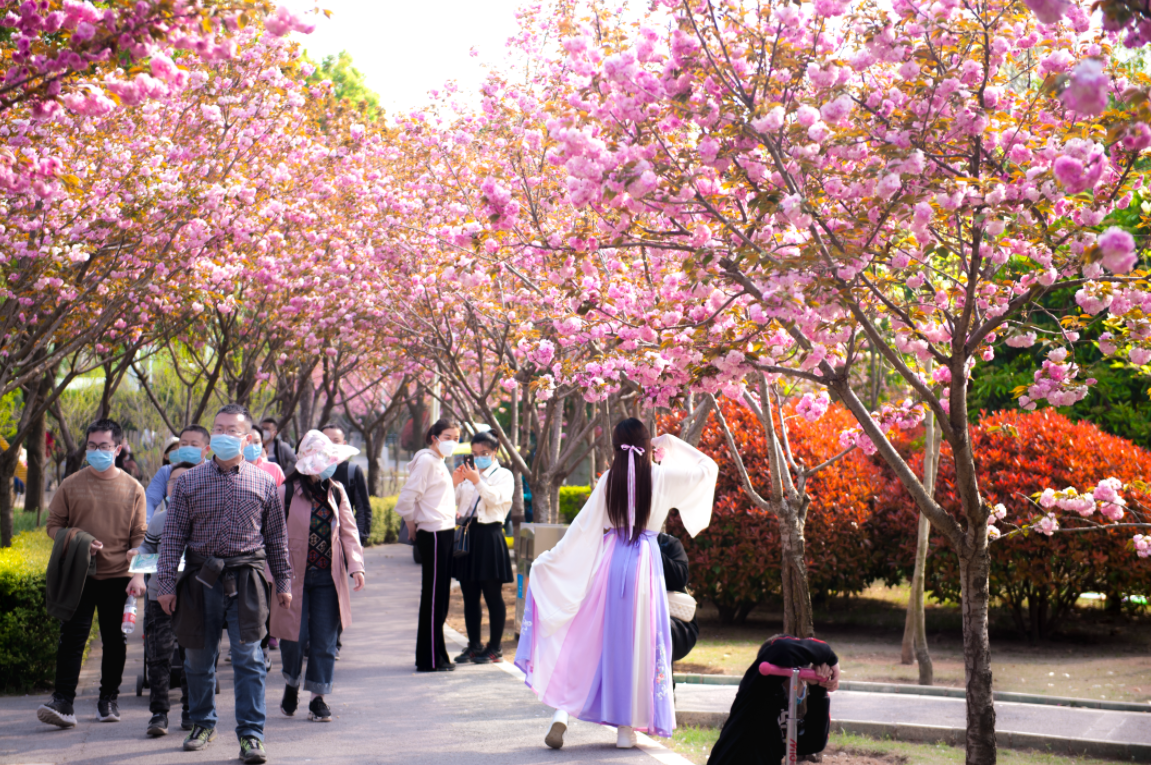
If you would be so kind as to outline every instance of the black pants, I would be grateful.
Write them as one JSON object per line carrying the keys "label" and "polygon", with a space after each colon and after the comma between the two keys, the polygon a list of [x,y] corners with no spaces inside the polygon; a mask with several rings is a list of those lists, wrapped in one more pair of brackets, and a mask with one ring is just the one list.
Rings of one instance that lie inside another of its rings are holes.
{"label": "black pants", "polygon": [[85,583],[78,608],[69,621],[62,622],[58,645],[55,681],[55,692],[71,702],[75,700],[84,651],[91,629],[94,611],[98,614],[99,628],[102,644],[100,698],[117,698],[125,664],[127,639],[120,629],[127,595],[128,576],[98,580],[89,576]]}
{"label": "black pants", "polygon": [[443,627],[446,620],[449,605],[454,528],[437,532],[417,531],[416,544],[422,556],[422,586],[417,635],[416,666],[422,670],[430,670],[450,662],[444,641]]}
{"label": "black pants", "polygon": [[464,581],[460,582],[464,603],[464,613],[469,646],[481,646],[481,631],[482,617],[481,594],[487,606],[489,614],[490,640],[488,645],[495,649],[500,649],[506,620],[506,607],[502,594],[503,583],[498,580],[488,580],[480,582]]}
{"label": "black pants", "polygon": [[153,713],[166,713],[170,711],[170,692],[174,652],[179,650],[180,666],[179,677],[184,709],[188,709],[188,699],[186,675],[183,671],[183,649],[178,647],[171,625],[171,616],[164,612],[157,601],[148,600],[145,611],[144,632],[150,694],[149,710]]}

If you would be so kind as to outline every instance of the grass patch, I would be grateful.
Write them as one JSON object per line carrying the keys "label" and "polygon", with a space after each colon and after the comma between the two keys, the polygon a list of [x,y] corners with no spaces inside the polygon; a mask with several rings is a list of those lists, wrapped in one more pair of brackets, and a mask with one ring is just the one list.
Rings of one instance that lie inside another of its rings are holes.
{"label": "grass patch", "polygon": [[[943,744],[923,744],[873,739],[862,736],[845,734],[833,734],[824,753],[824,762],[828,765],[932,765],[955,765],[964,762],[964,749]],[[672,740],[666,743],[671,749],[697,765],[704,765],[718,737],[719,729],[685,727],[676,729]],[[1002,765],[1113,765],[1114,761],[1036,752],[1027,752],[999,749],[998,762]]]}
{"label": "grass patch", "polygon": [[387,497],[369,497],[372,513],[372,517],[370,534],[366,542],[367,546],[393,543],[397,541],[401,519],[394,510],[398,496],[391,496]]}

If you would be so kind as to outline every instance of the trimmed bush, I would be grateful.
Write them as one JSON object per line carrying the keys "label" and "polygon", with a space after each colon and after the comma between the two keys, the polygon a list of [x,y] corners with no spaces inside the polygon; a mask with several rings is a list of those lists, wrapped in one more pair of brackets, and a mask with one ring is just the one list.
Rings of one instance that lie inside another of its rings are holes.
{"label": "trimmed bush", "polygon": [[56,653],[60,623],[47,615],[45,601],[46,573],[53,542],[40,528],[17,534],[11,547],[0,549],[0,689],[6,692],[21,691],[50,686],[54,677]]}
{"label": "trimmed bush", "polygon": [[[692,585],[695,597],[714,601],[724,621],[742,621],[756,604],[780,592],[782,583],[779,524],[774,514],[758,510],[743,492],[721,429],[711,416],[698,446],[720,465],[716,501],[710,526],[693,540],[686,533],[676,512],[668,519],[668,531],[682,540],[690,561]],[[877,466],[857,450],[815,475],[806,486],[811,499],[805,527],[806,555],[810,592],[815,601],[836,594],[859,592],[870,584],[871,555],[869,542],[861,533],[872,512],[872,499],[882,476]],[[852,415],[835,405],[816,423],[797,416],[788,418],[790,441],[795,457],[810,467],[816,465],[840,452],[839,433],[854,426]],[[744,406],[726,400],[722,406],[754,485],[765,492],[770,479],[764,432],[754,414]],[[665,429],[675,433],[675,427],[669,422]]]}
{"label": "trimmed bush", "polygon": [[564,523],[571,524],[590,496],[591,492],[591,486],[561,486],[559,490],[559,505],[560,515]]}
{"label": "trimmed bush", "polygon": [[368,546],[393,543],[397,542],[401,520],[399,516],[394,510],[398,496],[389,497],[369,497],[372,513],[371,531],[367,541]]}
{"label": "trimmed bush", "polygon": [[[1091,423],[1072,421],[1050,408],[1036,412],[1003,411],[984,416],[971,431],[981,492],[990,504],[1003,503],[1008,511],[1007,520],[1020,524],[1039,513],[1026,498],[1046,488],[1088,490],[1110,476],[1126,482],[1151,479],[1151,453],[1120,437],[1107,434]],[[1151,559],[1138,558],[1131,548],[1132,529],[1105,531],[1018,535],[991,543],[990,592],[1009,609],[1020,635],[1034,642],[1054,635],[1082,592],[1097,591],[1108,594],[1108,604],[1119,604],[1122,596],[1151,594]],[[889,581],[912,573],[918,514],[913,502],[890,471],[877,492],[878,507],[868,531]],[[960,597],[958,560],[942,536],[934,535],[928,561],[927,586],[937,598],[957,603]],[[945,443],[941,456],[937,500],[953,516],[958,512],[954,464]],[[922,442],[908,445],[909,463],[915,472],[922,473]],[[1058,514],[1063,528],[1081,528],[1089,524],[1069,512]],[[1148,497],[1135,495],[1144,506]],[[1090,520],[1102,521],[1097,512]]]}

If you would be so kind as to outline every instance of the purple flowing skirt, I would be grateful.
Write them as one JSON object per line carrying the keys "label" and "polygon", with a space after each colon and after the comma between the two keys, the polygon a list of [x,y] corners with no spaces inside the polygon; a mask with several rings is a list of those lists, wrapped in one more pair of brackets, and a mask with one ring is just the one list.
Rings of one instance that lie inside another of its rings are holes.
{"label": "purple flowing skirt", "polygon": [[671,676],[671,634],[662,560],[655,531],[644,531],[634,545],[610,530],[604,538],[605,548],[585,599],[570,623],[550,636],[540,634],[532,591],[529,583],[515,665],[526,673],[526,681],[543,703],[589,722],[627,727],[669,738],[675,726]]}

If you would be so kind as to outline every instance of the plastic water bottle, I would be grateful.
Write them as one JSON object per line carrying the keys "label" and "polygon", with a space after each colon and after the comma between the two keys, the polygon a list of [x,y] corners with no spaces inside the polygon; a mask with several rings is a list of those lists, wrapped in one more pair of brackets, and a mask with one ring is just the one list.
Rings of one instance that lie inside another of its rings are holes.
{"label": "plastic water bottle", "polygon": [[137,618],[136,596],[129,594],[126,601],[123,614],[121,629],[124,634],[130,634],[134,632]]}

